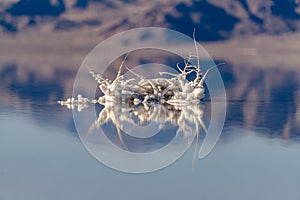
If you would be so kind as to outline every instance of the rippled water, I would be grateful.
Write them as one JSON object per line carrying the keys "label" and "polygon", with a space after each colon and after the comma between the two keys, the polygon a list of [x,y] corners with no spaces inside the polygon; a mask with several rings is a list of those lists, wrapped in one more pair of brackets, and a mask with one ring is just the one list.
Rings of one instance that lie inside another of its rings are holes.
{"label": "rippled water", "polygon": [[[180,159],[170,166],[162,170],[148,174],[136,175],[122,173],[108,168],[96,160],[86,151],[79,138],[74,125],[71,111],[59,106],[56,101],[64,98],[70,95],[70,85],[64,83],[73,81],[75,72],[57,72],[56,76],[40,77],[38,68],[25,73],[20,73],[22,66],[2,66],[0,73],[0,89],[1,93],[0,102],[0,124],[1,128],[0,141],[0,199],[137,199],[205,199],[299,199],[300,162],[298,158],[300,151],[299,137],[300,133],[300,111],[299,72],[291,69],[277,67],[263,68],[254,68],[243,66],[233,66],[229,63],[220,69],[225,85],[228,99],[226,120],[223,132],[219,141],[209,156],[201,160],[193,160],[195,143]],[[210,112],[210,99],[204,102],[206,113]]]}

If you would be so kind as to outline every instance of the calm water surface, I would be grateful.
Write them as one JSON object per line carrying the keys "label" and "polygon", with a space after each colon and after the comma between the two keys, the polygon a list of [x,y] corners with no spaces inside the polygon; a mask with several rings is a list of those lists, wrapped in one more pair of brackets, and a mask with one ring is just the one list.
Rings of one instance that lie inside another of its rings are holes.
{"label": "calm water surface", "polygon": [[[196,159],[193,164],[194,145],[176,162],[167,168],[153,173],[138,175],[127,174],[115,171],[105,166],[92,157],[85,149],[80,140],[74,127],[71,111],[57,105],[55,101],[68,96],[65,85],[61,85],[62,81],[71,81],[62,75],[58,75],[56,80],[40,80],[33,74],[27,74],[29,78],[24,80],[21,75],[17,75],[18,67],[2,67],[1,75],[0,120],[0,199],[31,199],[145,199],[219,199],[300,199],[300,162],[299,158],[300,148],[300,109],[299,72],[287,69],[273,68],[262,69],[233,66],[228,65],[220,70],[225,83],[228,100],[228,105],[226,121],[223,132],[219,141],[209,156],[202,160]],[[207,112],[209,112],[210,102],[204,102]]]}

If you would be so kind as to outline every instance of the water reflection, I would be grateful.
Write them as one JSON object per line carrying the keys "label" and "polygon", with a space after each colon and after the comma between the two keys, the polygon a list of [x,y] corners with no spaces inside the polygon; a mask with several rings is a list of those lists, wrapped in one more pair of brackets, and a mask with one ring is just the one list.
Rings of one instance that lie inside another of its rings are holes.
{"label": "water reflection", "polygon": [[[300,95],[299,86],[300,74],[299,70],[278,67],[260,68],[247,65],[243,66],[235,66],[226,61],[221,61],[227,63],[220,70],[226,89],[228,104],[225,128],[236,126],[256,131],[260,135],[289,139],[293,141],[297,141],[300,134]],[[70,68],[59,69],[58,67],[35,67],[19,66],[16,64],[3,64],[0,69],[0,90],[1,94],[0,99],[2,112],[19,112],[26,113],[38,123],[42,126],[50,123],[55,126],[63,127],[73,132],[74,128],[72,116],[68,110],[56,105],[56,101],[71,96],[71,91],[76,71]],[[210,106],[206,106],[206,112],[210,112]],[[141,108],[130,109],[141,110],[136,112],[143,112]],[[227,133],[220,137],[225,137],[231,133]],[[187,112],[193,111],[193,108]]]}
{"label": "water reflection", "polygon": [[8,63],[1,66],[0,71],[0,106],[2,115],[7,116],[11,114],[24,115],[28,118],[34,120],[40,127],[61,127],[66,129],[73,133],[75,132],[75,129],[72,117],[72,113],[66,111],[56,105],[56,100],[65,96],[71,93],[68,85],[65,84],[70,84],[76,72],[60,67],[47,67],[34,66],[30,67],[26,66],[20,66],[14,63]]}
{"label": "water reflection", "polygon": [[66,78],[67,79],[71,77],[69,76],[74,75],[66,70],[57,70],[51,77],[51,74],[47,75],[47,77],[39,77],[38,70],[34,71],[32,70],[23,72],[22,67],[20,67],[15,64],[8,64],[4,65],[0,71],[0,82],[3,87],[11,93],[16,95],[24,101],[30,100],[41,101],[39,102],[46,101],[44,102],[50,101],[54,99],[60,98],[64,96],[64,92],[65,90],[63,82]]}
{"label": "water reflection", "polygon": [[221,73],[224,79],[228,102],[227,120],[227,124],[235,126],[236,125],[250,129],[256,130],[261,134],[263,134],[269,137],[294,138],[298,138],[300,134],[300,121],[299,117],[300,109],[300,94],[299,85],[300,75],[299,71],[291,70],[278,67],[272,67],[265,69],[246,67],[238,67],[230,66],[221,69]]}
{"label": "water reflection", "polygon": [[[181,138],[180,145],[185,144],[191,145],[195,137],[199,138],[200,132],[202,129],[204,134],[208,131],[203,119],[204,115],[204,104],[199,104],[180,106],[176,106],[165,104],[141,104],[137,105],[119,104],[115,104],[107,102],[101,108],[96,107],[99,111],[98,118],[89,126],[89,130],[86,130],[87,134],[83,139],[96,144],[99,142],[99,132],[96,130],[100,128],[105,132],[107,138],[116,145],[126,151],[139,152],[148,152],[162,147],[168,144],[176,137]],[[75,108],[79,105],[66,105],[70,108]],[[80,110],[83,108],[81,104],[79,104]],[[86,108],[87,103],[83,105]]]}

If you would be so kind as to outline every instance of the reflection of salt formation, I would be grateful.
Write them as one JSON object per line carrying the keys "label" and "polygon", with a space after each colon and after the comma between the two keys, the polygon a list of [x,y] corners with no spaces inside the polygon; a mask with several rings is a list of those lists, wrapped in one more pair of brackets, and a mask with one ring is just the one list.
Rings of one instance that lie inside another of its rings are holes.
{"label": "reflection of salt formation", "polygon": [[[177,127],[176,136],[184,134],[180,136],[191,145],[195,137],[198,139],[201,127],[207,133],[207,128],[203,120],[204,110],[204,106],[202,103],[196,104],[177,106],[166,104],[151,104],[141,103],[137,105],[121,104],[115,104],[111,102],[105,102],[103,107],[99,114],[97,120],[89,127],[89,133],[103,125],[111,121],[116,128],[119,140],[121,144],[125,146],[122,136],[121,130],[125,132],[134,130],[138,126],[142,126],[151,123],[159,124],[159,130],[163,129],[165,124],[170,124]],[[88,105],[96,103],[83,98],[82,98],[80,94],[78,99],[68,99],[67,101],[61,102],[61,105],[65,105],[70,109],[74,109],[77,107],[78,111],[88,107]]]}
{"label": "reflection of salt formation", "polygon": [[[176,134],[183,132],[185,138],[189,138],[199,134],[200,128],[203,128],[206,133],[207,129],[202,119],[204,112],[204,104],[198,104],[186,106],[174,106],[166,104],[154,104],[150,105],[144,104],[140,104],[137,106],[131,105],[117,105],[110,103],[105,103],[104,107],[99,114],[98,118],[92,126],[91,125],[90,131],[110,121],[115,125],[118,131],[120,141],[123,142],[120,133],[120,129],[124,130],[124,124],[130,124],[134,126],[140,125],[144,125],[152,122],[163,125],[169,123],[178,127]],[[161,130],[164,127],[159,127]]]}

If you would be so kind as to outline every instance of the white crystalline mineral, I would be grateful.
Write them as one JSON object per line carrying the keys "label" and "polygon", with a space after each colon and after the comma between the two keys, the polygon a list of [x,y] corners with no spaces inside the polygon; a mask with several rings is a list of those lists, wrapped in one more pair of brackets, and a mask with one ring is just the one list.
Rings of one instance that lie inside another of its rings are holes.
{"label": "white crystalline mineral", "polygon": [[[65,101],[58,101],[60,104],[72,109],[77,106],[79,111],[87,107],[91,103],[105,104],[106,102],[110,102],[114,104],[127,104],[131,105],[146,104],[154,104],[152,103],[175,105],[185,105],[199,103],[205,96],[205,90],[203,85],[206,77],[210,70],[217,66],[212,67],[206,71],[203,77],[201,72],[199,62],[197,67],[190,64],[190,60],[192,56],[189,56],[189,60],[185,60],[185,65],[182,70],[177,64],[177,67],[180,73],[174,74],[167,72],[160,72],[160,76],[165,74],[173,77],[171,78],[164,78],[146,79],[139,75],[129,69],[127,69],[136,76],[136,79],[125,80],[121,74],[122,69],[126,58],[125,58],[120,66],[117,76],[113,81],[106,79],[100,74],[95,73],[93,70],[89,69],[89,72],[94,79],[98,82],[98,86],[104,95],[97,99],[91,100],[84,98],[79,94],[77,98],[70,98]],[[195,79],[191,81],[187,81],[187,75],[195,72]],[[135,84],[137,80],[138,84]]]}

